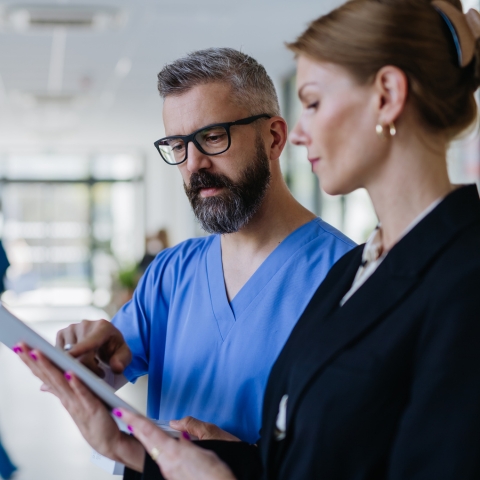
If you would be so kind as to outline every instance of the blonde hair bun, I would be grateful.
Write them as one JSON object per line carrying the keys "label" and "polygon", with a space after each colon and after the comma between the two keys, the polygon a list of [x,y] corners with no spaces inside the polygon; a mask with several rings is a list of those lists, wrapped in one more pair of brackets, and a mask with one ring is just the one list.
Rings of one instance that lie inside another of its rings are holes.
{"label": "blonde hair bun", "polygon": [[[478,40],[473,39],[471,59],[465,67],[459,66],[459,56],[454,37],[445,19],[431,1],[419,0],[351,0],[312,22],[296,41],[286,45],[298,55],[304,55],[316,60],[337,64],[344,67],[360,83],[366,83],[373,80],[377,72],[385,65],[393,65],[403,70],[409,80],[409,94],[408,101],[412,103],[426,127],[435,131],[442,131],[451,139],[475,122],[477,111],[474,92],[480,83],[480,61]],[[463,17],[461,1],[457,0],[442,0],[455,9]],[[480,15],[468,19],[467,29],[472,22],[480,24]]]}

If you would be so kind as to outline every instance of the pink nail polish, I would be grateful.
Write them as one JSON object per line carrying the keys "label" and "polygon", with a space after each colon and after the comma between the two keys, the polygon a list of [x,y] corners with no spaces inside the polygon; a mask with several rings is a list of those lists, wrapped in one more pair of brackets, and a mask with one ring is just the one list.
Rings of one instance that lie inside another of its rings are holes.
{"label": "pink nail polish", "polygon": [[127,426],[127,427],[130,432],[133,433],[134,430],[132,426],[130,425]]}
{"label": "pink nail polish", "polygon": [[37,361],[38,359],[37,355],[33,352],[30,352],[29,355],[34,361]]}
{"label": "pink nail polish", "polygon": [[191,439],[190,434],[189,436],[188,432],[184,431],[182,433],[182,437],[185,439],[190,441]]}
{"label": "pink nail polish", "polygon": [[123,417],[122,416],[122,412],[119,409],[115,408],[112,411],[113,415],[114,415],[119,418]]}
{"label": "pink nail polish", "polygon": [[15,345],[17,346],[14,346],[12,350],[13,350],[14,353],[19,354],[17,353],[22,353],[23,351],[23,349],[19,346]]}
{"label": "pink nail polish", "polygon": [[70,381],[72,378],[71,374],[69,372],[65,372],[64,374],[64,378],[65,377],[67,381]]}

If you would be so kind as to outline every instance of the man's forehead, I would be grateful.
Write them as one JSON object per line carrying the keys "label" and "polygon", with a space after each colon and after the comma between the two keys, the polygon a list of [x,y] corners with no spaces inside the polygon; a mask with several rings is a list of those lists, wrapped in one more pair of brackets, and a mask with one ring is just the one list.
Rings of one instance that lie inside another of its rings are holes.
{"label": "man's forehead", "polygon": [[238,102],[232,93],[232,89],[228,84],[216,82],[196,86],[181,95],[171,95],[166,97],[163,108],[163,117],[166,133],[166,135],[185,135],[208,124],[232,121],[239,119],[246,113],[246,109],[238,105]]}

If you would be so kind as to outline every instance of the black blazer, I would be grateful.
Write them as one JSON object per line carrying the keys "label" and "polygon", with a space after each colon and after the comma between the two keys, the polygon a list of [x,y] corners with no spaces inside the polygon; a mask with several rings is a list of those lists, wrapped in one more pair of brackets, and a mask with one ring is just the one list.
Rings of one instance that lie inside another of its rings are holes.
{"label": "black blazer", "polygon": [[[283,480],[480,480],[480,202],[475,185],[458,189],[449,195],[411,231],[394,246],[377,270],[341,308],[338,303],[350,288],[361,261],[362,247],[358,247],[344,256],[333,268],[317,291],[297,324],[271,372],[264,401],[262,435],[257,452],[253,447],[238,454],[249,458],[246,464],[253,465],[255,456],[260,455],[263,466],[263,478]],[[278,441],[275,429],[280,400],[288,394],[286,438]],[[242,474],[237,465],[236,474],[241,479],[260,478],[260,472]],[[222,457],[227,461],[237,448],[234,443],[228,446],[230,453]]]}
{"label": "black blazer", "polygon": [[[480,480],[480,204],[476,186],[459,188],[449,195],[411,231],[395,245],[375,272],[341,308],[338,303],[350,288],[361,261],[362,247],[357,248],[343,257],[333,268],[310,302],[274,366],[269,379],[264,405],[261,449],[266,479],[373,480],[379,479],[400,480]],[[284,394],[288,394],[286,439],[276,442],[274,433],[279,401]]]}

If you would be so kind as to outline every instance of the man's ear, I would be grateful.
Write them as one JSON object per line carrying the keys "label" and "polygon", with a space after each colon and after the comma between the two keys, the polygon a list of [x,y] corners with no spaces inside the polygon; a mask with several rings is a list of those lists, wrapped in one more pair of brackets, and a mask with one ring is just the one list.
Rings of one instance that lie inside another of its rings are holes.
{"label": "man's ear", "polygon": [[282,117],[276,116],[269,119],[269,134],[270,132],[269,141],[269,160],[275,160],[279,159],[282,152],[285,146],[287,140],[288,134],[288,129],[286,121]]}
{"label": "man's ear", "polygon": [[387,125],[397,120],[404,110],[406,103],[408,92],[408,79],[405,73],[400,69],[394,66],[385,66],[378,71],[375,78],[374,87],[377,94],[378,123],[382,125]]}

